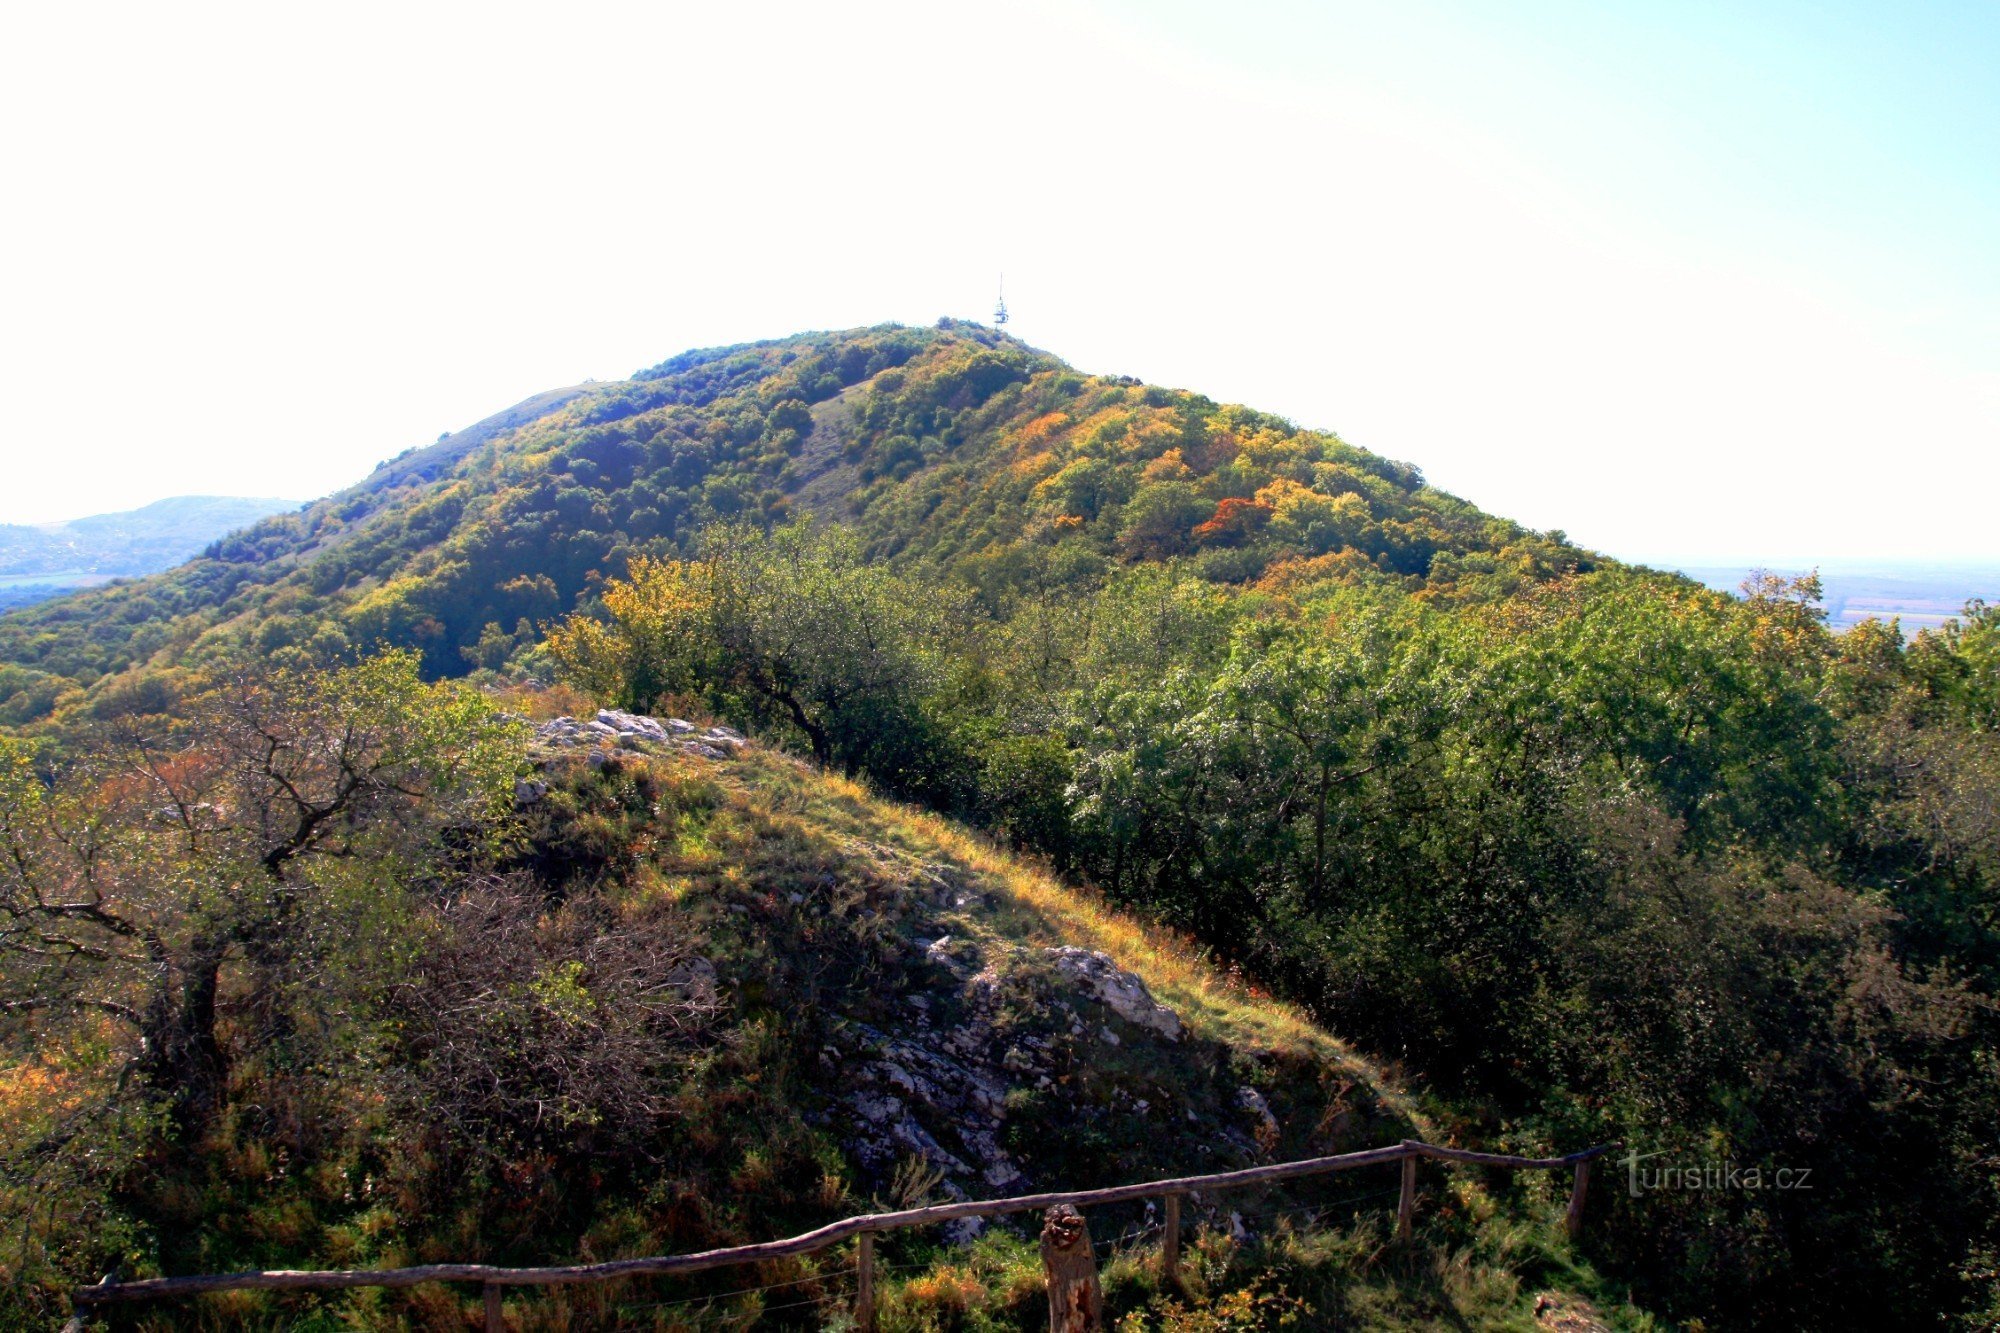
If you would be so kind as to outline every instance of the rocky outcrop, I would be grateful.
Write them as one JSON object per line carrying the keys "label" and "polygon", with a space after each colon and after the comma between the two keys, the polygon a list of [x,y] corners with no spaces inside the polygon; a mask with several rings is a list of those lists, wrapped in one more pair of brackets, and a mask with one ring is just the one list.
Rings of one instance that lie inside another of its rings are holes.
{"label": "rocky outcrop", "polygon": [[[1087,1120],[1107,1110],[1082,1103],[1075,1072],[1107,1047],[1176,1046],[1185,1032],[1179,1016],[1153,998],[1142,981],[1100,952],[1071,948],[1035,948],[943,936],[912,941],[940,984],[903,995],[890,1023],[843,1022],[821,1058],[825,1071],[845,1087],[840,1106],[848,1147],[864,1167],[885,1178],[902,1158],[918,1157],[943,1176],[937,1191],[952,1199],[1019,1192],[1049,1183],[1032,1180],[1006,1147],[1012,1097],[1035,1098],[1038,1119]],[[1108,1094],[1109,1109],[1118,1114],[1162,1116],[1143,1095],[1118,1087]]]}
{"label": "rocky outcrop", "polygon": [[[808,1120],[829,1132],[877,1189],[897,1200],[987,1198],[1071,1185],[1099,1170],[1128,1177],[1167,1157],[1184,1169],[1226,1169],[1272,1158],[1288,1125],[1298,1138],[1297,1094],[1265,1059],[1203,1039],[1135,973],[1103,950],[1022,940],[1018,920],[994,930],[1006,912],[1006,886],[912,841],[909,830],[860,828],[817,850],[787,842],[782,874],[728,879],[710,929],[736,942],[708,951],[739,975],[726,980],[707,959],[693,959],[671,979],[684,994],[708,1000],[738,993],[779,1011],[798,1005],[818,1052],[806,1064]],[[516,803],[534,807],[584,765],[611,767],[629,753],[721,764],[745,753],[746,738],[732,729],[606,709],[587,719],[560,717],[534,727],[537,771],[517,782]],[[755,762],[714,774],[722,788],[756,781],[767,765]],[[785,980],[739,974],[744,960],[769,954]],[[970,1219],[945,1229],[953,1239],[969,1239],[981,1225]],[[819,989],[830,967],[841,983]]]}
{"label": "rocky outcrop", "polygon": [[1236,1104],[1252,1122],[1259,1145],[1267,1148],[1277,1143],[1281,1128],[1265,1097],[1255,1088],[1244,1086],[1237,1089]]}
{"label": "rocky outcrop", "polygon": [[1182,1021],[1175,1012],[1154,1000],[1144,983],[1135,973],[1120,968],[1106,953],[1070,946],[1045,950],[1058,972],[1089,991],[1126,1022],[1157,1032],[1170,1040],[1179,1040],[1183,1031]]}
{"label": "rocky outcrop", "polygon": [[579,750],[617,748],[660,753],[678,752],[713,760],[732,758],[747,742],[743,734],[727,726],[701,727],[679,718],[655,718],[614,709],[601,709],[588,722],[564,715],[538,725],[534,732],[536,744],[544,750]]}
{"label": "rocky outcrop", "polygon": [[[607,765],[619,751],[656,755],[685,755],[712,761],[733,760],[749,743],[742,733],[722,724],[704,728],[680,718],[657,718],[614,709],[601,709],[587,721],[565,715],[534,725],[528,752],[538,770],[565,756],[579,758],[596,769]],[[524,809],[538,804],[549,792],[549,783],[539,776],[517,778],[514,787],[514,807]]]}

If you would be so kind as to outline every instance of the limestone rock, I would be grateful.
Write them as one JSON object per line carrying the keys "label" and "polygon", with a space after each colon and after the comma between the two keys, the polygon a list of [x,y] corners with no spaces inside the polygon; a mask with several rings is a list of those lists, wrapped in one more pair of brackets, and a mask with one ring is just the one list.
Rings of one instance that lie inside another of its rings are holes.
{"label": "limestone rock", "polygon": [[1237,1104],[1255,1123],[1257,1136],[1260,1142],[1274,1145],[1279,1139],[1280,1126],[1263,1095],[1254,1088],[1247,1086],[1238,1087],[1236,1095]]}
{"label": "limestone rock", "polygon": [[1072,946],[1063,946],[1045,951],[1058,972],[1080,987],[1087,988],[1103,1003],[1128,1022],[1157,1032],[1171,1040],[1179,1040],[1184,1027],[1176,1012],[1154,1000],[1144,982],[1135,974],[1121,968],[1105,953]]}
{"label": "limestone rock", "polygon": [[592,764],[601,766],[605,761],[596,747],[609,746],[641,752],[678,752],[710,760],[728,760],[748,743],[742,733],[723,725],[703,729],[681,718],[660,719],[616,709],[601,709],[587,722],[563,715],[535,727],[536,741],[546,750],[590,749]]}

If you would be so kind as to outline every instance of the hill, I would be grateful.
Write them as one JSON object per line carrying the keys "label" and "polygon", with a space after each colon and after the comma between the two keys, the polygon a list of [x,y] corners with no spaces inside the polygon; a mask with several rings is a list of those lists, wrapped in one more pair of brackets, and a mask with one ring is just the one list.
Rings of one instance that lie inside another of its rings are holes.
{"label": "hill", "polygon": [[1416,470],[1269,416],[1121,378],[1079,374],[1049,355],[974,325],[923,330],[883,327],[688,353],[624,380],[540,394],[462,433],[390,461],[353,488],[215,543],[205,556],[169,574],[0,618],[0,661],[18,668],[0,683],[0,721],[27,722],[65,692],[135,668],[240,653],[329,656],[347,647],[409,646],[437,676],[497,665],[535,640],[535,626],[565,613],[636,554],[674,552],[719,518],[771,522],[806,511],[853,521],[875,557],[962,573],[996,592],[1035,567],[1067,580],[1116,566],[1184,556],[1204,579],[1241,586],[1273,572],[1451,591],[1514,584],[1593,564],[1590,556],[1427,487]]}
{"label": "hill", "polygon": [[[1908,563],[1872,567],[1829,562],[1817,568],[1829,625],[1843,631],[1868,620],[1899,620],[1907,631],[1941,628],[1949,621],[1963,616],[1968,602],[2000,603],[2000,567],[1969,565],[1926,566]],[[1761,567],[1742,565],[1686,566],[1679,571],[1721,591],[1733,591],[1758,574]],[[1812,571],[1797,568],[1784,572],[1798,577]]]}
{"label": "hill", "polygon": [[0,610],[44,600],[68,589],[164,571],[195,556],[215,540],[281,510],[296,507],[294,502],[233,497],[185,496],[161,500],[132,511],[95,515],[60,523],[40,525],[0,525]]}

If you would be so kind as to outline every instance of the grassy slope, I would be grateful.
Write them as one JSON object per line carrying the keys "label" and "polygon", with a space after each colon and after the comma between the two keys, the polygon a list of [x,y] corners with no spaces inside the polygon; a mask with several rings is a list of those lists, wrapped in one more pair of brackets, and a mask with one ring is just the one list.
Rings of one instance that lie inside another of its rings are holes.
{"label": "grassy slope", "polygon": [[[526,851],[554,885],[595,885],[631,930],[664,929],[711,960],[725,1004],[725,1036],[676,1089],[642,1162],[602,1174],[525,1157],[470,1177],[438,1162],[365,1068],[327,1083],[246,1062],[218,1137],[145,1167],[121,1209],[136,1276],[278,1267],[375,1267],[468,1260],[524,1265],[691,1251],[792,1235],[843,1216],[937,1199],[1112,1185],[1365,1148],[1417,1135],[1449,1143],[1452,1131],[1386,1072],[1291,1010],[1210,967],[1186,942],[1150,928],[957,826],[753,744],[727,760],[623,751],[591,764],[575,749],[540,756],[549,794],[525,813]],[[1161,1292],[1146,1215],[1137,1207],[1092,1209],[1110,1308],[1128,1331],[1290,1327],[1535,1328],[1535,1298],[1549,1288],[1608,1310],[1616,1327],[1651,1326],[1619,1303],[1561,1237],[1562,1180],[1509,1180],[1427,1165],[1415,1245],[1389,1244],[1396,1172],[1386,1168],[1191,1201],[1186,1292]],[[520,1293],[509,1300],[510,1327],[747,1327],[766,1302],[761,1328],[818,1327],[851,1296],[852,1250],[689,1280]],[[1045,1327],[1036,1251],[1022,1231],[996,1226],[970,1241],[922,1231],[884,1238],[884,1331]],[[477,1293],[434,1287],[285,1299],[243,1292],[147,1311],[150,1327],[434,1328],[471,1325]],[[1103,950],[1186,1025],[1179,1040],[1127,1021],[1050,965],[1056,946]],[[986,1081],[1003,1095],[983,1107],[909,1094],[896,1070],[925,1082]],[[856,1107],[894,1095],[936,1154],[870,1127]],[[981,1176],[979,1134],[1017,1168],[1005,1182]],[[1243,1088],[1256,1089],[1271,1117],[1242,1105]],[[729,1294],[775,1283],[786,1296]]]}
{"label": "grassy slope", "polygon": [[[816,906],[788,904],[789,886],[860,885],[852,914],[915,946],[943,931],[976,949],[987,966],[1031,973],[1036,949],[1066,944],[1105,951],[1188,1025],[1184,1042],[1146,1042],[1129,1028],[1115,1055],[1085,1035],[1069,1104],[1019,1107],[1026,1139],[1081,1133],[1095,1112],[1124,1102],[1119,1087],[1179,1091],[1186,1103],[1155,1105],[1151,1124],[1116,1124],[1117,1165],[1065,1163],[1087,1178],[1031,1171],[1023,1189],[1105,1184],[1365,1147],[1407,1135],[1450,1137],[1390,1075],[1288,1007],[1217,972],[1186,942],[1151,928],[942,818],[876,797],[864,787],[753,746],[733,762],[666,761],[703,784],[715,803],[648,871],[702,922],[724,977],[756,975],[798,945],[786,921]],[[1302,1327],[1535,1328],[1536,1295],[1551,1287],[1612,1309],[1615,1327],[1650,1327],[1644,1316],[1617,1305],[1561,1239],[1557,1182],[1531,1181],[1501,1199],[1474,1176],[1428,1168],[1418,1244],[1402,1251],[1387,1243],[1395,1180],[1387,1170],[1205,1201],[1190,1213],[1203,1229],[1191,1246],[1189,1292],[1174,1298],[1160,1291],[1149,1242],[1110,1247],[1112,1236],[1145,1220],[1106,1209],[1095,1216],[1111,1306],[1136,1328],[1264,1328],[1289,1311]],[[1000,1229],[961,1249],[917,1233],[886,1239],[884,1260],[902,1269],[886,1284],[885,1329],[1039,1328],[1042,1319],[1038,1261],[1028,1240]],[[878,974],[866,988],[828,990],[819,1000],[828,1013],[881,1025],[902,1041],[926,1037],[891,1016],[917,993],[946,1005],[957,980],[920,967]],[[1261,1087],[1282,1126],[1246,1156],[1228,1097],[1240,1077]],[[1231,1211],[1247,1217],[1252,1236],[1239,1245],[1228,1238]],[[843,1061],[836,1087],[857,1079],[855,1065]],[[808,1106],[830,1089],[801,1090]]]}

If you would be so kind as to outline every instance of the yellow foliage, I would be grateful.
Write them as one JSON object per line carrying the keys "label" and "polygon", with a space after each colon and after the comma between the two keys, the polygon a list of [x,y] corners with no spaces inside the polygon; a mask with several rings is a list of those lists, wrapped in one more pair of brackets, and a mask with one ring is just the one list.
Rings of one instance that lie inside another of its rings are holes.
{"label": "yellow foliage", "polygon": [[962,1313],[984,1302],[986,1291],[978,1276],[967,1268],[945,1265],[910,1280],[902,1289],[903,1300],[909,1304],[935,1311]]}
{"label": "yellow foliage", "polygon": [[1183,431],[1180,423],[1164,412],[1156,412],[1150,419],[1133,431],[1130,438],[1136,444],[1140,446],[1139,453],[1150,452],[1150,447],[1164,442],[1178,439]]}
{"label": "yellow foliage", "polygon": [[75,1112],[103,1090],[97,1086],[122,1060],[111,1040],[115,1034],[109,1022],[87,1023],[61,1040],[45,1035],[39,1049],[27,1058],[0,1067],[0,1152],[10,1151],[46,1131],[50,1125]]}
{"label": "yellow foliage", "polygon": [[1372,516],[1368,502],[1352,492],[1330,497],[1288,478],[1279,477],[1257,491],[1255,499],[1272,507],[1271,529],[1275,536],[1311,550],[1324,551],[1350,543]]}
{"label": "yellow foliage", "polygon": [[1262,428],[1242,442],[1239,455],[1242,461],[1259,471],[1276,472],[1308,459],[1311,451],[1306,440],[1300,436],[1284,434],[1269,428]]}
{"label": "yellow foliage", "polygon": [[1010,465],[1010,471],[1014,476],[1022,478],[1042,478],[1058,468],[1058,461],[1053,453],[1044,450],[1020,458]]}
{"label": "yellow foliage", "polygon": [[1024,445],[1033,445],[1046,442],[1059,433],[1072,422],[1067,413],[1058,411],[1048,413],[1030,421],[1017,432],[1017,440]]}
{"label": "yellow foliage", "polygon": [[679,659],[683,650],[702,636],[713,601],[711,570],[705,562],[669,560],[641,556],[632,560],[626,578],[607,583],[602,600],[613,624],[583,614],[574,615],[550,632],[546,646],[567,674],[584,689],[602,698],[622,697],[648,664]]}
{"label": "yellow foliage", "polygon": [[1295,596],[1313,585],[1323,583],[1352,583],[1379,571],[1372,561],[1359,550],[1348,549],[1310,558],[1288,558],[1272,563],[1254,585],[1259,591]]}

